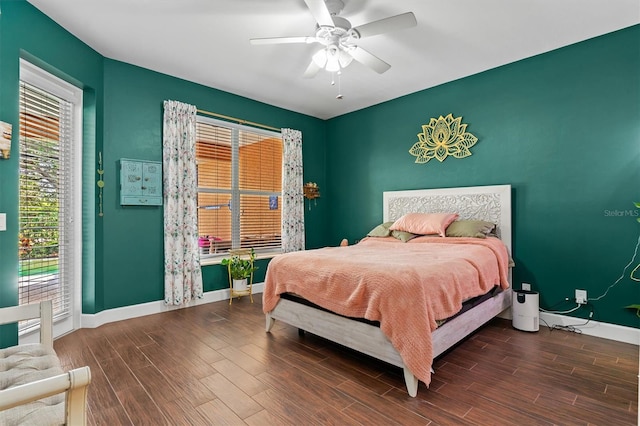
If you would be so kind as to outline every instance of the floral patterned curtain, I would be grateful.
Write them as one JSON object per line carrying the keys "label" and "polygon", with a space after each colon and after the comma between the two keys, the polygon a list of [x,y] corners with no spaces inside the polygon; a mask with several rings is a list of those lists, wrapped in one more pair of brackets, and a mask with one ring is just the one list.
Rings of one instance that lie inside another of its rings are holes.
{"label": "floral patterned curtain", "polygon": [[284,253],[305,250],[304,208],[303,187],[302,137],[302,133],[299,130],[287,129],[282,129],[283,149],[282,197],[282,247]]}
{"label": "floral patterned curtain", "polygon": [[194,298],[203,298],[203,289],[198,247],[197,204],[197,183],[195,154],[196,132],[196,107],[176,101],[164,101],[163,137],[163,179],[164,211],[164,263],[165,303],[173,305],[187,304]]}

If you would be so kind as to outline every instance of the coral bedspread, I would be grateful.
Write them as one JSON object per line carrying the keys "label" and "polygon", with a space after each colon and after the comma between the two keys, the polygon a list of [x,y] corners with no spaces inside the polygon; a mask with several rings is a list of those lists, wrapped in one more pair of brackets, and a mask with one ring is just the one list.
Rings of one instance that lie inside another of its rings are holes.
{"label": "coral bedspread", "polygon": [[404,243],[392,238],[366,238],[356,245],[344,247],[332,247],[278,255],[270,263],[266,274],[263,298],[263,309],[266,314],[274,309],[283,292],[294,293],[326,309],[345,316],[379,321],[381,330],[400,354],[405,364],[416,377],[428,386],[433,355],[431,332],[437,328],[436,320],[451,317],[461,309],[464,300],[487,292],[497,285],[504,289],[509,287],[508,279],[509,255],[504,244],[498,238],[447,238],[422,236]]}

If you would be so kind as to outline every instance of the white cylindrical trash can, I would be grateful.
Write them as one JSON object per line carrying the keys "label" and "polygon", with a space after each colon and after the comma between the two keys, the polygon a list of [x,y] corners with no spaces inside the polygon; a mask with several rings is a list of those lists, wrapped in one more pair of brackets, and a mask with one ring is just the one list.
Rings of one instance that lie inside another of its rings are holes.
{"label": "white cylindrical trash can", "polygon": [[524,290],[513,290],[512,313],[513,317],[512,324],[515,329],[532,332],[537,332],[539,329],[539,293],[534,291]]}

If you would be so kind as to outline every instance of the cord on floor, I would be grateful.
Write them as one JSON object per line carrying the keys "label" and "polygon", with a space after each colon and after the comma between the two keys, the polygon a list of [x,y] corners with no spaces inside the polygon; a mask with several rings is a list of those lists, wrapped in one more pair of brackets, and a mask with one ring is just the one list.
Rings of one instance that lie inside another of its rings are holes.
{"label": "cord on floor", "polygon": [[[539,321],[543,322],[550,332],[554,330],[559,330],[577,333],[582,335],[583,331],[577,327],[584,327],[589,324],[594,314],[593,306],[590,304],[588,304],[583,306],[589,306],[591,309],[589,315],[589,319],[585,322],[581,324],[566,325],[556,324],[550,325],[545,321],[541,318],[539,318]],[[545,311],[544,309],[540,309],[541,312],[554,313],[551,311]]]}

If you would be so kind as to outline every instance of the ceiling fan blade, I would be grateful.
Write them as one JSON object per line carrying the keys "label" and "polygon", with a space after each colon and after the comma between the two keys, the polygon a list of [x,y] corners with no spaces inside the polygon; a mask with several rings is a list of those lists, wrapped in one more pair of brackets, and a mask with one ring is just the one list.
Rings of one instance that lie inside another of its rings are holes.
{"label": "ceiling fan blade", "polygon": [[263,38],[256,38],[250,39],[250,43],[254,45],[277,44],[307,43],[308,44],[313,43],[317,41],[315,37],[301,36],[299,37],[285,37]]}
{"label": "ceiling fan blade", "polygon": [[406,13],[386,18],[375,21],[352,28],[362,38],[407,28],[412,27],[417,25],[417,21],[414,14],[411,11]]}
{"label": "ceiling fan blade", "polygon": [[320,26],[324,26],[333,27],[334,23],[326,4],[324,0],[304,0],[312,15],[318,24]]}
{"label": "ceiling fan blade", "polygon": [[308,67],[303,75],[304,78],[313,78],[322,69],[312,60]]}
{"label": "ceiling fan blade", "polygon": [[381,74],[382,74],[392,67],[387,63],[377,57],[364,49],[360,47],[356,47],[352,50],[349,50],[349,52],[354,59],[359,62],[368,67]]}

